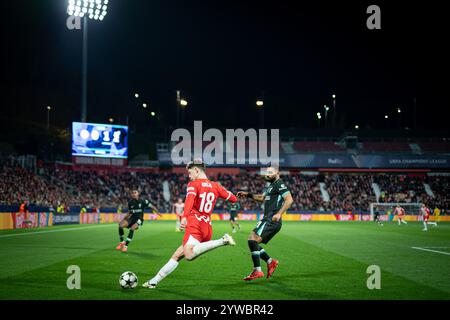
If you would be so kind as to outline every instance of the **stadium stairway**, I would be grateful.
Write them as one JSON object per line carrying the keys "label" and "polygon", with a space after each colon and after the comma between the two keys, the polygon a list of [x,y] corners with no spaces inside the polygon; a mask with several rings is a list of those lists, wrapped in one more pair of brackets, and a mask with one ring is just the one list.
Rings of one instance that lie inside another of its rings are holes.
{"label": "stadium stairway", "polygon": [[379,202],[380,196],[381,195],[381,191],[379,185],[376,183],[372,183],[372,188],[376,196],[377,202]]}
{"label": "stadium stairway", "polygon": [[413,154],[418,154],[418,155],[422,154],[422,150],[420,146],[418,145],[420,144],[414,143],[410,143],[409,145],[411,149]]}
{"label": "stadium stairway", "polygon": [[425,191],[426,191],[427,195],[428,195],[433,198],[435,198],[434,192],[432,190],[430,185],[426,183],[423,183]]}
{"label": "stadium stairway", "polygon": [[325,183],[321,182],[318,184],[320,185],[320,189],[323,201],[328,202],[330,201],[330,197],[328,191],[327,192]]}
{"label": "stadium stairway", "polygon": [[281,145],[283,153],[288,154],[294,154],[295,152],[293,145],[293,142],[281,142]]}
{"label": "stadium stairway", "polygon": [[170,201],[171,196],[170,192],[169,183],[167,180],[164,180],[163,183],[163,196],[165,201],[168,202]]}

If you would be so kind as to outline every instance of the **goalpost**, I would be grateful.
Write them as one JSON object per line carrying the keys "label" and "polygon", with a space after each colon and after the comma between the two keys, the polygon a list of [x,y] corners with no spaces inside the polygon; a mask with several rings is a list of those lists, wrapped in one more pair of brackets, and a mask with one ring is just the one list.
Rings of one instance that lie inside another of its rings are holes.
{"label": "goalpost", "polygon": [[370,205],[370,209],[371,219],[373,220],[374,213],[377,211],[382,215],[390,215],[394,211],[394,207],[398,205],[402,207],[405,211],[406,215],[419,215],[420,213],[420,208],[422,204],[423,203],[406,203],[396,202],[398,203],[392,202],[394,203],[371,203]]}

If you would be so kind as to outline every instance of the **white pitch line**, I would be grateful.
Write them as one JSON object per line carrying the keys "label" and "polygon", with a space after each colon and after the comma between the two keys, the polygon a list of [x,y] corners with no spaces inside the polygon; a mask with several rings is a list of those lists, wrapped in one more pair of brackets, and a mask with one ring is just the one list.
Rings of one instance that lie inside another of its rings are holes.
{"label": "white pitch line", "polygon": [[410,248],[424,251],[428,251],[431,252],[438,253],[446,255],[450,255],[450,253],[446,252],[445,252],[434,250],[427,249],[419,247],[412,247]]}
{"label": "white pitch line", "polygon": [[73,231],[86,229],[90,229],[103,227],[110,226],[108,225],[100,225],[98,226],[83,227],[77,228],[64,229],[52,230],[44,231],[30,232],[20,233],[14,234],[0,235],[0,238],[4,238],[11,237],[28,235],[43,234],[47,233],[62,232]]}

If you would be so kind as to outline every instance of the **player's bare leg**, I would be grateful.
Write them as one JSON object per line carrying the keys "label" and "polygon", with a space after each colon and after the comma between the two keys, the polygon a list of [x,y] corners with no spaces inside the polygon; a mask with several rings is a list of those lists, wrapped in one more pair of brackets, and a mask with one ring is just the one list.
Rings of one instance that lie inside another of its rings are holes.
{"label": "player's bare leg", "polygon": [[184,255],[187,261],[191,261],[203,254],[207,252],[222,246],[229,245],[233,246],[236,244],[233,238],[230,235],[226,234],[221,238],[216,240],[212,240],[205,242],[200,243],[199,241],[191,236],[188,241],[184,246]]}
{"label": "player's bare leg", "polygon": [[120,250],[125,246],[124,235],[124,228],[128,228],[128,222],[125,220],[121,220],[119,224],[119,232],[120,242],[118,246],[117,245],[116,250]]}
{"label": "player's bare leg", "polygon": [[263,259],[267,264],[268,269],[267,274],[267,279],[271,276],[275,270],[278,264],[277,260],[271,258],[259,244],[262,242],[262,238],[252,231],[248,238],[248,242],[249,248],[251,252],[253,264],[254,265],[252,273],[242,280],[248,281],[256,279],[264,276],[260,264],[260,259]]}
{"label": "player's bare leg", "polygon": [[161,281],[171,273],[177,268],[180,260],[184,257],[184,253],[183,246],[179,246],[181,247],[178,247],[169,260],[158,272],[154,277],[143,284],[143,287],[150,288],[155,288],[157,284]]}

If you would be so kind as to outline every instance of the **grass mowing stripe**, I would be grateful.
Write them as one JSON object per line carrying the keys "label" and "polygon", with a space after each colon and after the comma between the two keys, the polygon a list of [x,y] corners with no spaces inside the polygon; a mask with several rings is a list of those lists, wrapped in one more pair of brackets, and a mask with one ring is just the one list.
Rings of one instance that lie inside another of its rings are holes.
{"label": "grass mowing stripe", "polygon": [[[448,224],[440,230],[441,234],[431,234],[425,235],[421,232],[412,228],[397,229],[395,225],[386,225],[382,229],[368,223],[364,224],[350,224],[342,225],[323,222],[312,223],[301,226],[286,225],[285,232],[299,240],[315,245],[324,250],[330,251],[366,264],[366,267],[370,265],[379,265],[383,271],[387,271],[394,275],[398,276],[439,291],[448,296],[450,292],[450,283],[444,280],[448,275],[447,269],[450,264],[443,256],[437,255],[422,257],[411,254],[411,245],[425,242],[430,245],[435,244],[441,244],[441,235],[447,235]],[[392,230],[399,230],[399,234],[392,233]]]}
{"label": "grass mowing stripe", "polygon": [[[53,233],[43,235],[38,238],[27,238],[1,239],[0,244],[4,250],[0,254],[0,269],[3,270],[0,274],[0,284],[8,282],[4,278],[20,278],[22,274],[30,272],[35,273],[39,269],[44,269],[56,264],[64,264],[70,266],[65,262],[82,259],[85,256],[91,255],[95,256],[98,252],[105,251],[112,254],[122,254],[114,249],[119,241],[117,232],[106,228],[99,229],[91,227],[92,231],[88,230],[83,230],[81,238],[79,233],[61,233],[57,234]],[[140,230],[135,233],[135,238],[139,240],[139,243],[149,243],[145,239],[150,236],[157,236],[165,230],[157,229],[150,232],[150,229],[146,232]],[[129,256],[140,255],[145,256],[145,253],[136,252],[131,252]],[[16,267],[12,268],[10,262],[12,258]],[[134,244],[130,242],[130,247],[133,248]]]}
{"label": "grass mowing stripe", "polygon": [[413,249],[419,250],[432,252],[446,255],[450,255],[450,253],[446,252],[445,252],[434,250],[424,248],[416,247],[410,247]]}
{"label": "grass mowing stripe", "polygon": [[4,238],[20,236],[29,235],[44,234],[49,233],[62,232],[73,231],[86,229],[90,229],[113,226],[111,225],[113,224],[110,224],[106,225],[97,225],[85,227],[73,228],[64,229],[50,230],[45,231],[29,232],[25,232],[13,234],[0,235],[0,238]]}
{"label": "grass mowing stripe", "polygon": [[[400,292],[407,288],[411,288],[411,290],[416,291],[416,295],[422,295],[420,299],[441,299],[442,296],[448,296],[447,292],[439,288],[415,280],[398,273],[392,271],[385,268],[381,268],[382,290],[371,290],[364,288],[367,292],[361,291],[361,295],[356,298],[357,299],[367,299],[367,295],[374,299],[393,299],[404,299],[406,294],[411,294]],[[304,244],[313,248],[311,251],[317,254],[322,251],[329,256],[327,260],[332,261],[332,264],[336,264],[335,268],[337,272],[341,272],[343,263],[348,264],[351,269],[357,269],[359,274],[352,275],[352,281],[358,279],[360,283],[359,286],[365,286],[366,282],[365,282],[369,276],[366,272],[367,267],[371,264],[343,253],[334,251],[330,248],[325,248],[300,240]],[[335,296],[334,299],[348,299],[349,297],[342,292],[343,296]],[[354,292],[349,293],[351,296],[355,294],[356,289],[353,288]],[[290,235],[284,235],[287,237],[298,239]],[[341,263],[339,257],[347,261]],[[426,295],[421,292],[421,290],[426,291]],[[355,299],[354,296],[349,299]],[[343,274],[341,278],[345,278]],[[406,299],[409,299],[406,295]],[[417,299],[417,296],[413,299]]]}
{"label": "grass mowing stripe", "polygon": [[[280,266],[271,279],[261,279],[248,283],[241,280],[251,271],[253,266],[246,239],[256,223],[252,221],[241,221],[241,231],[233,234],[238,246],[220,248],[201,256],[192,262],[181,261],[180,266],[155,289],[146,289],[139,287],[133,290],[121,290],[118,285],[118,278],[123,271],[134,271],[139,278],[139,286],[154,275],[168,260],[175,249],[180,245],[183,234],[174,232],[174,221],[156,221],[147,223],[136,233],[127,253],[118,252],[112,248],[118,241],[117,231],[113,228],[86,230],[76,233],[53,233],[36,237],[21,237],[1,239],[0,268],[11,276],[4,278],[0,277],[0,299],[191,299],[253,300],[302,299],[450,299],[450,288],[445,292],[438,290],[446,287],[450,260],[442,255],[418,251],[414,254],[410,247],[445,246],[450,242],[450,224],[427,234],[416,232],[416,227],[400,228],[390,225],[377,229],[370,223],[341,223],[285,222],[281,231],[267,246],[262,245],[271,257],[280,260]],[[68,290],[66,286],[66,267],[73,264],[81,267],[81,290]],[[370,275],[365,272],[370,264],[378,264],[382,270],[381,290],[369,290],[365,284]],[[231,231],[228,221],[214,221],[214,240]],[[265,262],[262,262],[263,271],[266,272]],[[437,281],[443,282],[439,287]]]}

